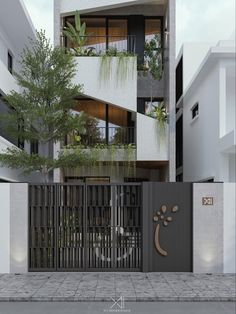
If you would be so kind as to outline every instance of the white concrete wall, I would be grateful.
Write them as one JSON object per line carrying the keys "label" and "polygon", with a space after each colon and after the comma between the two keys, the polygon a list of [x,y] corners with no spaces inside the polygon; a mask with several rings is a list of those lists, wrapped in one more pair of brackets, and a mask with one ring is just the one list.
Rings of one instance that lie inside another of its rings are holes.
{"label": "white concrete wall", "polygon": [[118,62],[118,58],[112,58],[111,66],[110,79],[106,80],[101,78],[102,71],[101,69],[102,57],[76,57],[77,65],[77,72],[73,82],[76,84],[83,84],[83,93],[88,96],[92,98],[100,100],[107,103],[112,104],[131,111],[136,111],[137,93],[137,83],[136,58],[132,57],[131,56],[127,71],[129,76],[124,80],[119,80],[117,73]]}
{"label": "white concrete wall", "polygon": [[[193,185],[193,273],[222,273],[223,271],[224,254],[223,239],[223,188],[223,184],[219,183],[197,183]],[[213,197],[213,205],[202,205],[202,197]]]}
{"label": "white concrete wall", "polygon": [[19,91],[19,88],[14,77],[13,76],[8,70],[4,63],[0,60],[0,90],[5,94],[9,94],[12,90]]}
{"label": "white concrete wall", "polygon": [[195,74],[203,60],[207,54],[212,44],[213,43],[206,42],[200,43],[202,42],[198,43],[185,43],[183,46],[183,56],[184,54],[183,61],[183,92],[184,92],[192,80]]}
{"label": "white concrete wall", "polygon": [[230,132],[236,128],[236,121],[235,123],[236,117],[236,109],[235,111],[236,103],[236,95],[235,91],[236,81],[235,74],[236,76],[235,63],[235,62],[230,65],[231,71],[230,70],[226,71],[226,133]]}
{"label": "white concrete wall", "polygon": [[[215,67],[197,84],[195,84],[193,91],[188,97],[184,98],[183,109],[183,181],[199,181],[207,178],[214,177],[216,181],[220,181],[219,165],[220,161],[219,144],[219,68]],[[191,109],[197,101],[199,104],[199,116],[192,121],[192,113]]]}
{"label": "white concrete wall", "polygon": [[[6,167],[1,167],[0,165],[0,179],[2,179],[8,181],[18,181],[19,179],[19,172],[18,170],[14,170]],[[12,144],[4,138],[0,136],[0,153],[3,153],[8,148],[14,147],[14,145]]]}
{"label": "white concrete wall", "polygon": [[235,256],[236,246],[236,234],[235,230],[236,226],[236,197],[235,199],[236,184],[234,183],[224,183],[224,239],[224,273],[235,273],[236,271],[236,260]]}
{"label": "white concrete wall", "polygon": [[156,160],[163,161],[168,161],[168,125],[164,132],[159,129],[157,120],[142,114],[137,113],[137,153],[137,161],[158,161]]}
{"label": "white concrete wall", "polygon": [[[27,176],[22,174],[22,170],[18,170],[9,168],[4,166],[0,166],[0,179],[10,182],[43,182],[43,178],[41,174],[37,172],[33,172]],[[0,153],[1,153],[5,152],[7,148],[16,147],[15,145],[14,145],[4,138],[0,136]],[[26,151],[29,151],[29,144],[26,144]]]}
{"label": "white concrete wall", "polygon": [[23,273],[28,271],[28,185],[20,183],[18,184],[0,183],[0,256],[0,273]]}
{"label": "white concrete wall", "polygon": [[0,273],[9,273],[10,271],[10,184],[4,183],[0,183]]}
{"label": "white concrete wall", "polygon": [[[147,4],[148,2],[152,2],[154,1],[140,0],[88,0],[69,0],[71,1],[65,0],[57,0],[55,1],[60,1],[61,7],[61,13],[65,13],[72,12],[78,10],[83,13],[102,10],[119,7],[127,5],[144,4],[142,3]],[[156,0],[157,5],[158,4],[163,4],[164,0]]]}
{"label": "white concrete wall", "polygon": [[10,51],[13,55],[14,57],[15,53],[15,49],[14,47],[8,38],[8,37],[3,29],[3,27],[0,22],[0,60],[7,68],[8,62],[8,51]]}
{"label": "white concrete wall", "polygon": [[15,183],[10,185],[10,196],[11,200],[10,217],[10,273],[24,273],[28,272],[28,184],[22,183]]}
{"label": "white concrete wall", "polygon": [[[235,159],[235,94],[233,82],[235,81],[235,73],[233,73],[233,61],[223,59],[219,62],[214,62],[207,65],[207,70],[203,70],[200,75],[193,84],[185,96],[183,102],[183,177],[184,181],[201,181],[213,177],[215,181],[234,182],[236,177],[232,174],[232,164]],[[199,103],[199,116],[192,120],[191,110],[195,103]]]}

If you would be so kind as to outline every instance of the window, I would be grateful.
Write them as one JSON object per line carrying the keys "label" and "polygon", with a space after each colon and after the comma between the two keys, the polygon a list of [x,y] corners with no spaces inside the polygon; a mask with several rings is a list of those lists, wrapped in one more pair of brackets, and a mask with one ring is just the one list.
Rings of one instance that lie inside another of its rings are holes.
{"label": "window", "polygon": [[137,109],[138,113],[143,113],[141,114],[149,115],[151,114],[154,107],[158,107],[163,100],[162,98],[158,99],[154,98],[151,102],[151,99],[149,98],[138,98],[137,101]]}
{"label": "window", "polygon": [[183,93],[183,57],[181,57],[181,58],[176,69],[176,102],[177,104],[179,100]]}
{"label": "window", "polygon": [[127,50],[127,42],[128,28],[127,24],[128,24],[126,19],[109,19],[108,22],[108,47],[110,48],[112,47],[118,50],[119,51]]}
{"label": "window", "polygon": [[31,156],[33,154],[38,154],[38,140],[34,140],[36,141],[31,141],[30,146],[30,152]]}
{"label": "window", "polygon": [[183,116],[182,116],[177,120],[176,125],[176,168],[183,166]]}
{"label": "window", "polygon": [[11,74],[12,74],[13,70],[13,58],[10,52],[8,50],[8,69]]}
{"label": "window", "polygon": [[196,118],[199,114],[199,104],[197,103],[192,107],[191,112],[192,110],[192,119]]}

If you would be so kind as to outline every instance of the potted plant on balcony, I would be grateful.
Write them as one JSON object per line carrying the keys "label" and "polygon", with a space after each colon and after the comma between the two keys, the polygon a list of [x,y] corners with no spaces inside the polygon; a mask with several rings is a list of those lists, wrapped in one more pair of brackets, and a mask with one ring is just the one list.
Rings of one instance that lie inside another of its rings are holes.
{"label": "potted plant on balcony", "polygon": [[81,23],[80,13],[77,10],[75,13],[75,26],[68,22],[66,23],[67,25],[63,30],[63,34],[65,35],[67,39],[69,39],[72,45],[71,49],[75,54],[77,56],[95,56],[96,54],[93,47],[85,48],[85,47],[88,37],[86,37],[92,35],[90,34],[86,34],[86,23]]}
{"label": "potted plant on balcony", "polygon": [[157,132],[161,139],[164,139],[165,137],[166,132],[166,128],[168,121],[168,114],[164,101],[162,101],[156,106],[157,105],[152,105],[153,108],[152,109],[149,114],[150,117],[155,118],[157,122],[156,127],[157,125]]}

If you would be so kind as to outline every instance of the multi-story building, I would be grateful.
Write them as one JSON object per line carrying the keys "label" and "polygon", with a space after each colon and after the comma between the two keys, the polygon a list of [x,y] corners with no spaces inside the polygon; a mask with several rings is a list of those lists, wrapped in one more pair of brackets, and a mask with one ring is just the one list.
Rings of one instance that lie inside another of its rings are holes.
{"label": "multi-story building", "polygon": [[235,41],[232,36],[232,40],[220,41],[215,47],[208,43],[198,44],[188,44],[184,45],[177,59],[176,76],[176,106],[177,110],[176,127],[176,177],[177,181],[189,181],[212,182],[216,181],[229,182],[235,182],[236,147],[235,132],[235,80],[236,76],[235,69]]}
{"label": "multi-story building", "polygon": [[[9,1],[4,1],[4,5],[1,7],[0,14],[0,113],[11,113],[11,110],[4,100],[4,96],[13,90],[20,91],[20,89],[13,75],[16,72],[20,70],[19,57],[29,38],[35,38],[35,30],[23,2],[18,0],[13,0]],[[34,149],[33,145],[29,145],[19,142],[18,138],[13,138],[6,130],[6,129],[2,120],[0,123],[0,152],[4,151],[9,147],[15,146],[20,148],[30,150]],[[8,182],[21,181],[26,179],[21,174],[21,172],[16,170],[5,167],[0,167],[0,182]],[[33,175],[26,180],[38,180],[37,176]],[[13,19],[15,23],[11,23]],[[15,10],[12,10],[13,6]]]}
{"label": "multi-story building", "polygon": [[[120,182],[127,181],[175,181],[175,1],[169,0],[136,0],[74,1],[54,0],[54,25],[55,35],[54,42],[56,46],[63,46],[70,48],[71,44],[68,38],[64,37],[63,29],[67,26],[67,22],[75,25],[75,11],[80,12],[81,24],[86,23],[86,34],[80,37],[85,40],[83,53],[75,56],[78,70],[73,83],[83,84],[83,94],[78,96],[78,103],[75,110],[78,113],[84,111],[89,117],[86,135],[81,136],[80,143],[84,145],[86,150],[96,146],[99,155],[100,165],[96,167],[81,167],[77,170],[60,172],[59,170],[54,172],[54,181],[84,180],[86,178],[92,180]],[[144,64],[149,61],[145,55],[146,44],[158,37],[162,47],[162,54],[163,74],[160,80],[155,79],[148,73],[143,76]],[[150,116],[150,111],[154,106],[158,106],[163,101],[168,115],[168,122],[161,131],[158,125],[157,120]],[[57,144],[54,148],[55,157],[62,145]],[[67,144],[71,142],[68,138]]]}

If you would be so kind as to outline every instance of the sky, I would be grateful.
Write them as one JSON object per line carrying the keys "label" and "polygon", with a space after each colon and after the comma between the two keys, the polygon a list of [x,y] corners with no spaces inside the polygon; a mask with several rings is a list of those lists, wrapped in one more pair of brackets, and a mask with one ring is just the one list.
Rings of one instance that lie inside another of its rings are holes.
{"label": "sky", "polygon": [[[230,39],[235,32],[235,0],[176,0],[176,51],[177,55],[181,45],[185,42],[211,42],[216,43],[220,40]],[[44,29],[48,37],[53,41],[53,0],[23,0],[25,3],[36,29]]]}

